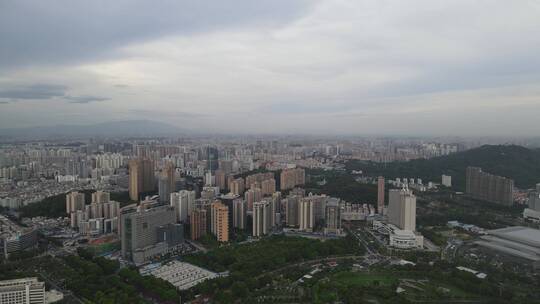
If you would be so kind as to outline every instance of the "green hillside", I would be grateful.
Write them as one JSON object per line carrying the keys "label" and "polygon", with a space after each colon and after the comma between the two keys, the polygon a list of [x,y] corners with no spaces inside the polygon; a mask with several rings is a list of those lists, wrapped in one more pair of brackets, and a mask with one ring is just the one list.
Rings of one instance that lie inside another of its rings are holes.
{"label": "green hillside", "polygon": [[532,150],[521,146],[511,145],[486,145],[481,147],[445,156],[428,159],[422,159],[403,162],[394,162],[383,164],[371,162],[353,160],[346,163],[347,170],[362,170],[365,175],[372,176],[381,175],[391,179],[399,177],[418,177],[426,181],[440,182],[442,174],[452,175],[452,184],[456,189],[465,190],[465,169],[469,166],[476,166],[481,167],[483,171],[514,179],[516,187],[523,188],[532,188],[535,184],[540,182],[540,150],[536,149]]}

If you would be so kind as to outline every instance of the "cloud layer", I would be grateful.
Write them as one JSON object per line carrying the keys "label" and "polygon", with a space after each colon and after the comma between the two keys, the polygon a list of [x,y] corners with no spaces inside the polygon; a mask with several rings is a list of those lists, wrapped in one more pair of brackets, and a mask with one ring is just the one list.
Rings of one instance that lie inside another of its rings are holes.
{"label": "cloud layer", "polygon": [[[103,120],[136,119],[159,119],[175,125],[215,132],[374,134],[487,135],[537,135],[540,126],[540,72],[540,4],[536,1],[436,1],[420,0],[404,1],[349,0],[307,1],[278,0],[258,1],[239,0],[216,3],[212,1],[114,2],[97,1],[82,5],[71,1],[48,3],[36,1],[20,1],[0,5],[0,42],[0,71],[0,127],[25,126],[44,121],[53,122],[60,117],[68,122],[91,122],[98,117]],[[47,109],[30,114],[29,107],[42,106],[47,101]],[[108,103],[105,111],[100,101]]]}

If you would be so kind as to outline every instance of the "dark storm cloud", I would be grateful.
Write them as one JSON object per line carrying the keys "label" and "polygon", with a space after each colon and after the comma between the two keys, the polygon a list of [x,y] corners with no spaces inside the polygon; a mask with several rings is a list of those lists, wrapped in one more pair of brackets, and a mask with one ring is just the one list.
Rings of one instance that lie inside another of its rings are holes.
{"label": "dark storm cloud", "polygon": [[98,102],[110,100],[110,98],[105,97],[101,97],[86,95],[82,95],[84,96],[66,96],[65,99],[67,99],[70,103],[81,104],[86,104],[94,102]]}
{"label": "dark storm cloud", "polygon": [[13,67],[38,64],[57,64],[67,62],[76,62],[113,55],[115,49],[131,43],[154,39],[171,34],[190,34],[239,26],[270,23],[280,23],[294,18],[306,10],[309,1],[303,0],[258,0],[214,1],[206,0],[158,1],[126,0],[112,1],[101,0],[80,2],[68,0],[54,1],[41,1],[22,0],[0,2],[0,67]]}
{"label": "dark storm cloud", "polygon": [[33,84],[35,85],[24,86],[20,86],[9,88],[0,89],[0,99],[23,100],[52,99],[50,98],[60,97],[64,96],[67,89],[67,87],[61,85],[41,84]]}

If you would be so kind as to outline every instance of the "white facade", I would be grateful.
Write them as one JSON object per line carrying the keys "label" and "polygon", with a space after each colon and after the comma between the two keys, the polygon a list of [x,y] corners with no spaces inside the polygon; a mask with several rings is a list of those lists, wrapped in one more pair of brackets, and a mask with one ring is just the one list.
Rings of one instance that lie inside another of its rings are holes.
{"label": "white facade", "polygon": [[416,227],[416,198],[409,189],[405,189],[397,190],[393,189],[389,191],[389,198],[388,217],[389,223],[393,224],[403,230],[415,231]]}
{"label": "white facade", "polygon": [[411,231],[405,230],[396,229],[391,231],[389,236],[390,240],[389,245],[392,247],[400,249],[406,249],[423,248],[423,235],[418,235]]}
{"label": "white facade", "polygon": [[452,176],[442,175],[442,185],[446,187],[450,187],[452,186],[451,177]]}
{"label": "white facade", "polygon": [[45,303],[45,282],[39,282],[37,278],[33,277],[29,278],[1,281],[0,282],[0,303],[5,304],[41,304]]}

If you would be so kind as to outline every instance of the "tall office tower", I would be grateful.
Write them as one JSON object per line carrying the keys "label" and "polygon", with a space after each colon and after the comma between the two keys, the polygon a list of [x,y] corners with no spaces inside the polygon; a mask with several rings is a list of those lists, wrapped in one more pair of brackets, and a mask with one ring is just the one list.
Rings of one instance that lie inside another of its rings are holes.
{"label": "tall office tower", "polygon": [[84,193],[80,193],[76,191],[75,191],[68,193],[66,196],[66,213],[69,214],[73,212],[75,212],[79,210],[84,210],[85,206],[85,198]]}
{"label": "tall office tower", "polygon": [[388,219],[390,223],[395,225],[401,229],[411,231],[415,231],[416,227],[416,198],[409,189],[405,189],[391,189],[389,192],[389,196]]}
{"label": "tall office tower", "polygon": [[452,176],[446,175],[442,175],[442,179],[441,177],[442,182],[441,182],[443,186],[447,187],[451,187],[452,186],[451,177]]}
{"label": "tall office tower", "polygon": [[206,149],[207,163],[207,167],[210,172],[213,173],[218,169],[218,158],[219,160],[218,152],[217,148],[209,146]]}
{"label": "tall office tower", "polygon": [[242,178],[237,178],[231,182],[229,186],[231,194],[232,193],[238,195],[242,195],[244,194],[245,186],[244,179]]}
{"label": "tall office tower", "polygon": [[121,213],[121,244],[123,257],[138,262],[146,260],[151,256],[164,253],[168,248],[156,247],[158,243],[158,227],[169,224],[177,223],[174,210],[171,206],[153,204],[149,204],[145,207],[139,206],[135,212]]}
{"label": "tall office tower", "polygon": [[498,176],[483,172],[479,167],[467,167],[466,172],[466,194],[475,199],[483,200],[494,203],[502,204],[508,206],[512,206],[514,201],[513,198],[513,192],[514,180],[499,176]]}
{"label": "tall office tower", "polygon": [[229,221],[228,217],[229,215],[229,211],[228,207],[218,200],[211,204],[211,208],[212,212],[211,213],[211,226],[212,234],[214,234],[219,242],[229,242]]}
{"label": "tall office tower", "polygon": [[286,225],[290,227],[293,227],[298,225],[298,205],[299,197],[294,195],[292,196],[288,196],[285,200],[285,217]]}
{"label": "tall office tower", "polygon": [[294,168],[292,169],[285,169],[280,173],[281,190],[286,190],[294,188],[295,186],[302,185],[305,183],[305,170],[301,168]]}
{"label": "tall office tower", "polygon": [[45,282],[39,282],[36,277],[30,277],[26,278],[8,280],[0,281],[0,303],[4,304],[42,304],[46,303],[45,298]]}
{"label": "tall office tower", "polygon": [[271,209],[271,205],[269,201],[264,200],[259,202],[254,203],[253,208],[253,224],[252,235],[255,237],[259,237],[265,235],[269,233],[271,228],[271,216],[272,218]]}
{"label": "tall office tower", "polygon": [[246,228],[247,216],[246,217],[247,211],[246,202],[242,199],[234,199],[233,202],[233,227],[240,230],[244,230]]}
{"label": "tall office tower", "polygon": [[97,191],[93,193],[92,194],[91,198],[92,200],[92,204],[99,204],[108,203],[110,200],[110,193],[108,192],[101,191]]}
{"label": "tall office tower", "polygon": [[299,206],[298,211],[299,209],[299,229],[305,231],[313,231],[314,223],[314,205],[312,200],[307,199],[303,198],[302,200],[301,198],[298,204]]}
{"label": "tall office tower", "polygon": [[327,203],[326,208],[326,223],[325,234],[341,234],[341,212],[340,207],[338,201],[336,201],[332,200]]}
{"label": "tall office tower", "polygon": [[215,184],[218,188],[219,186],[220,191],[222,191],[226,189],[226,181],[225,172],[220,169],[219,169],[215,171]]}
{"label": "tall office tower", "polygon": [[262,181],[261,184],[262,195],[265,196],[273,194],[276,190],[276,183],[275,179],[271,178],[273,179],[267,179]]}
{"label": "tall office tower", "polygon": [[139,201],[139,194],[150,191],[154,190],[154,171],[153,164],[151,160],[146,158],[142,159],[130,159],[129,166],[129,181],[130,179],[129,187],[130,199],[134,201]]}
{"label": "tall office tower", "polygon": [[[179,192],[175,192],[170,194],[170,204],[175,210],[176,221],[179,222],[187,223],[188,218],[189,214],[190,206],[194,204],[195,199],[193,194],[193,196],[190,195],[190,191],[183,190]],[[190,203],[191,198],[192,199],[191,205]]]}
{"label": "tall office tower", "polygon": [[247,209],[248,211],[252,211],[253,209],[253,205],[255,202],[259,202],[262,198],[263,197],[261,189],[257,188],[256,188],[246,191],[244,197],[247,205]]}
{"label": "tall office tower", "polygon": [[378,178],[378,187],[377,206],[377,212],[380,214],[384,213],[383,212],[385,201],[385,181],[384,177],[380,176]]}
{"label": "tall office tower", "polygon": [[193,240],[197,240],[201,237],[207,234],[207,210],[205,209],[194,209],[190,216],[190,220],[191,238]]}

